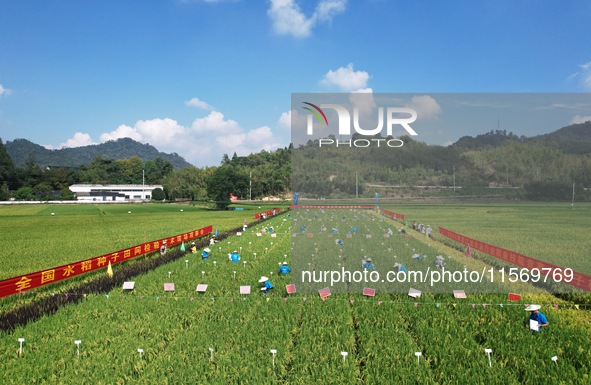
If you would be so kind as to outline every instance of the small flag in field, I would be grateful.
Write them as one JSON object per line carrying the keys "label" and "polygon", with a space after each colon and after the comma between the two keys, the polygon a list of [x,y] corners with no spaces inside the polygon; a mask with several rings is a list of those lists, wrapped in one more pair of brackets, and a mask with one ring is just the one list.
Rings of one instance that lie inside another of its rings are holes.
{"label": "small flag in field", "polygon": [[292,294],[296,293],[296,289],[295,284],[289,284],[285,286],[287,287],[286,288],[287,294]]}
{"label": "small flag in field", "polygon": [[518,294],[513,293],[509,293],[508,296],[508,300],[514,302],[519,302],[521,300],[521,296]]}
{"label": "small flag in field", "polygon": [[466,250],[466,255],[467,257],[471,257],[471,251],[470,246],[468,243]]}
{"label": "small flag in field", "polygon": [[111,263],[109,260],[107,271],[107,276],[111,278],[113,277],[113,272]]}
{"label": "small flag in field", "polygon": [[453,291],[454,298],[463,299],[461,298],[465,299],[466,298],[466,294],[465,294],[464,290],[453,290]]}
{"label": "small flag in field", "polygon": [[363,290],[363,294],[364,296],[373,297],[375,296],[375,289],[371,288],[364,288]]}

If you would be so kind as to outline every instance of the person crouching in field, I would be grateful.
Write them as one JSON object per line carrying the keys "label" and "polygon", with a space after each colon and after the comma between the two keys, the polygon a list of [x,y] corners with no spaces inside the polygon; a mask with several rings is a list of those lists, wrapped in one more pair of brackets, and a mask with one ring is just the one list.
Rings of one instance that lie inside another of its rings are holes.
{"label": "person crouching in field", "polygon": [[160,249],[160,255],[162,256],[166,254],[167,250],[167,242],[165,239],[162,243],[162,245]]}
{"label": "person crouching in field", "polygon": [[542,331],[544,327],[548,327],[549,323],[545,315],[538,310],[542,307],[539,305],[535,305],[531,304],[524,309],[530,313],[527,326],[533,331]]}
{"label": "person crouching in field", "polygon": [[262,291],[266,294],[268,294],[269,290],[273,288],[273,286],[272,284],[267,277],[263,276],[259,279],[259,281],[258,282],[263,284],[262,288],[261,286],[261,291]]}
{"label": "person crouching in field", "polygon": [[285,260],[279,269],[279,274],[282,275],[287,275],[292,271]]}
{"label": "person crouching in field", "polygon": [[373,263],[372,264],[372,259],[368,257],[366,260],[362,260],[362,268],[365,269],[374,269],[375,267]]}
{"label": "person crouching in field", "polygon": [[191,247],[190,249],[193,254],[197,252],[197,248],[195,242],[193,242],[191,243]]}
{"label": "person crouching in field", "polygon": [[240,260],[240,256],[236,250],[234,252],[228,255],[230,261],[234,263],[238,263]]}
{"label": "person crouching in field", "polygon": [[203,261],[207,261],[210,255],[211,250],[209,248],[205,248],[202,253],[202,259]]}

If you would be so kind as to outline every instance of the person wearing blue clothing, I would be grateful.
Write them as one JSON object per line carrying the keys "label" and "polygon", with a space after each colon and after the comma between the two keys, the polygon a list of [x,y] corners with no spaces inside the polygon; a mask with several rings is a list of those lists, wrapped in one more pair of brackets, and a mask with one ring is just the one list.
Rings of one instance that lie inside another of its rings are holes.
{"label": "person wearing blue clothing", "polygon": [[240,261],[240,257],[237,251],[235,250],[234,252],[228,255],[229,256],[229,260],[234,263],[238,263]]}
{"label": "person wearing blue clothing", "polygon": [[279,274],[282,275],[287,275],[292,271],[285,260],[279,269]]}
{"label": "person wearing blue clothing", "polygon": [[358,227],[356,226],[354,226],[353,230],[354,231],[352,232],[356,234],[358,231]]}
{"label": "person wearing blue clothing", "polygon": [[306,230],[306,226],[304,225],[302,225],[300,229],[301,229],[302,232],[305,232]]}
{"label": "person wearing blue clothing", "polygon": [[263,276],[259,279],[259,283],[261,283],[264,285],[261,287],[261,291],[262,291],[266,294],[268,294],[269,290],[273,288],[273,286],[272,284],[267,277]]}
{"label": "person wearing blue clothing", "polygon": [[[544,327],[548,327],[549,323],[545,315],[538,311],[541,307],[540,305],[536,305],[532,304],[525,308],[525,310],[530,312],[529,320],[528,322],[534,321],[537,322],[537,327],[538,327],[537,331],[542,331]],[[531,324],[527,324],[529,325],[527,326],[531,328]],[[536,329],[531,329],[534,330]]]}
{"label": "person wearing blue clothing", "polygon": [[408,271],[405,266],[399,263],[396,263],[395,262],[394,267],[397,267],[399,272],[403,272],[408,273]]}
{"label": "person wearing blue clothing", "polygon": [[340,245],[344,245],[344,243],[342,239],[337,239],[335,242],[335,244]]}
{"label": "person wearing blue clothing", "polygon": [[271,226],[268,231],[270,232],[268,233],[273,233],[274,231],[273,227]]}
{"label": "person wearing blue clothing", "polygon": [[373,263],[372,262],[371,258],[367,258],[366,260],[362,260],[362,268],[367,269],[374,269],[375,267]]}
{"label": "person wearing blue clothing", "polygon": [[207,261],[210,255],[211,250],[209,248],[205,248],[202,253],[202,260]]}

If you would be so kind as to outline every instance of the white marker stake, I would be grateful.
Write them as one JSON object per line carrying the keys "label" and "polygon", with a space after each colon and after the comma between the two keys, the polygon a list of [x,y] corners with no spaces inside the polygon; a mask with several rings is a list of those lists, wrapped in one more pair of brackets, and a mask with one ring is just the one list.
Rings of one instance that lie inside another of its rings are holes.
{"label": "white marker stake", "polygon": [[551,356],[551,360],[555,362],[557,364],[558,357],[557,356],[553,356],[552,358]]}
{"label": "white marker stake", "polygon": [[169,270],[168,274],[168,278],[172,277],[171,276],[171,272]]}
{"label": "white marker stake", "polygon": [[265,252],[269,251],[268,250],[267,246],[265,249]]}
{"label": "white marker stake", "polygon": [[275,355],[277,352],[277,350],[275,349],[271,349],[270,352],[272,355],[272,363],[273,369],[275,365],[274,366],[274,361]]}
{"label": "white marker stake", "polygon": [[488,356],[489,366],[490,367],[492,367],[491,358],[492,349],[486,348],[485,349],[485,354],[486,352]]}
{"label": "white marker stake", "polygon": [[419,365],[420,361],[420,357],[422,354],[422,352],[415,352],[415,356],[417,356],[417,362]]}
{"label": "white marker stake", "polygon": [[257,254],[258,253],[254,252],[254,259],[256,259]]}
{"label": "white marker stake", "polygon": [[217,262],[215,261],[213,261],[214,267],[217,267]]}
{"label": "white marker stake", "polygon": [[188,264],[189,260],[185,260],[186,268],[188,268]]}
{"label": "white marker stake", "polygon": [[210,347],[209,349],[210,355],[210,361],[213,361],[213,355],[214,349]]}
{"label": "white marker stake", "polygon": [[23,338],[18,338],[19,346],[19,356],[22,356],[23,348],[22,350],[23,342],[26,340]]}
{"label": "white marker stake", "polygon": [[243,260],[243,265],[245,269],[246,267],[246,263],[248,262],[244,261]]}
{"label": "white marker stake", "polygon": [[242,253],[242,246],[239,247],[239,252]]}
{"label": "white marker stake", "polygon": [[346,358],[348,354],[348,352],[344,351],[343,351],[340,353],[343,357],[343,362],[347,361],[346,360]]}
{"label": "white marker stake", "polygon": [[205,271],[200,272],[202,273],[202,280],[204,278],[205,272]]}
{"label": "white marker stake", "polygon": [[143,349],[139,348],[137,350],[138,354],[139,352],[140,359],[142,359],[142,355],[144,351]]}
{"label": "white marker stake", "polygon": [[81,345],[81,340],[75,340],[74,343],[76,344],[77,348],[77,355],[79,358],[80,353],[79,348],[80,343]]}
{"label": "white marker stake", "polygon": [[236,277],[236,271],[233,271],[234,281]]}

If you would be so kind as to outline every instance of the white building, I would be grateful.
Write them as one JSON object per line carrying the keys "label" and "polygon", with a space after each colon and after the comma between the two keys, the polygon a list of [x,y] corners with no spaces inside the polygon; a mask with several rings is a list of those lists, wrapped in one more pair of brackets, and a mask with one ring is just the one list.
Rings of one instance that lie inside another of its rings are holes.
{"label": "white building", "polygon": [[87,184],[77,184],[69,186],[70,190],[75,193],[78,201],[91,202],[115,202],[136,201],[151,200],[152,196],[152,191],[157,188],[163,189],[163,185],[109,185]]}

